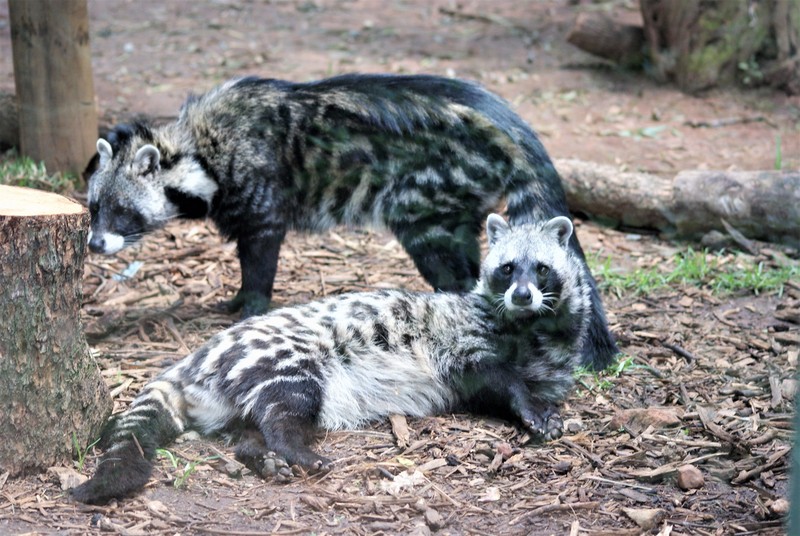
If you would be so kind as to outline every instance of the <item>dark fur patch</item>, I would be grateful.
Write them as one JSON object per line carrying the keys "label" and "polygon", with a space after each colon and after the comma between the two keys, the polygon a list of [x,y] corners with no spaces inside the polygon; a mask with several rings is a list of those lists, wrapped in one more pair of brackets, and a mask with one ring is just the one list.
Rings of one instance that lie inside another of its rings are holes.
{"label": "dark fur patch", "polygon": [[387,352],[393,350],[393,348],[389,341],[389,333],[387,327],[382,323],[374,323],[374,332],[373,339],[374,343],[378,345],[382,349]]}
{"label": "dark fur patch", "polygon": [[176,205],[180,216],[184,218],[193,219],[198,219],[205,218],[209,212],[209,204],[201,198],[191,195],[175,188],[167,187],[165,193],[169,201]]}

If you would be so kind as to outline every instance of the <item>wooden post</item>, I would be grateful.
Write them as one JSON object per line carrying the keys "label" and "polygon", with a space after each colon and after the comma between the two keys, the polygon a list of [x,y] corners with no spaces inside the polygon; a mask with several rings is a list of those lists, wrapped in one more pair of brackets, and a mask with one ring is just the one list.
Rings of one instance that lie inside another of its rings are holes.
{"label": "wooden post", "polygon": [[42,470],[57,464],[70,463],[73,451],[73,435],[82,449],[97,438],[111,410],[111,398],[85,340],[80,319],[81,285],[89,219],[86,208],[59,195],[26,188],[0,186],[0,317],[2,321],[0,338],[0,474],[6,471],[15,476]]}
{"label": "wooden post", "polygon": [[10,23],[16,91],[18,105],[21,152],[37,161],[43,161],[49,171],[71,172],[78,177],[94,153],[97,136],[97,116],[95,107],[89,43],[87,0],[9,0]]}

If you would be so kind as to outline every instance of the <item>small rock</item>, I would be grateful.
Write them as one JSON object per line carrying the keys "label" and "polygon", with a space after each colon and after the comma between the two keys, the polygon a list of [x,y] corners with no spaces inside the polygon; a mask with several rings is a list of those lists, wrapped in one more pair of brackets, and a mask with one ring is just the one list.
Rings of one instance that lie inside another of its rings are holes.
{"label": "small rock", "polygon": [[794,400],[798,389],[798,380],[794,379],[784,379],[781,383],[781,394],[784,399],[789,400]]}
{"label": "small rock", "polygon": [[719,250],[727,248],[733,244],[733,240],[728,236],[716,230],[712,230],[705,234],[701,239],[701,244],[709,250]]}
{"label": "small rock", "polygon": [[510,458],[514,452],[514,450],[510,444],[506,442],[500,442],[495,445],[495,449],[496,453],[501,454],[505,460]]}
{"label": "small rock", "polygon": [[770,512],[776,516],[784,516],[788,514],[790,508],[788,500],[784,498],[780,498],[771,502],[768,506]]}
{"label": "small rock", "polygon": [[677,484],[679,488],[685,491],[693,489],[698,489],[704,487],[704,477],[702,472],[693,465],[687,464],[678,468]]}
{"label": "small rock", "polygon": [[564,430],[571,434],[575,434],[581,431],[584,427],[582,421],[579,419],[571,418],[564,421]]}
{"label": "small rock", "polygon": [[553,465],[553,469],[556,474],[564,475],[571,471],[573,465],[571,461],[558,461]]}
{"label": "small rock", "polygon": [[664,517],[666,513],[663,509],[644,509],[622,508],[623,512],[632,520],[644,531],[648,531],[657,526]]}
{"label": "small rock", "polygon": [[234,478],[240,478],[242,471],[242,464],[238,463],[231,460],[226,460],[224,464],[220,467],[218,466],[219,469],[228,476]]}
{"label": "small rock", "polygon": [[181,443],[198,440],[201,438],[200,433],[194,430],[190,430],[180,435],[177,439],[176,437],[175,443]]}
{"label": "small rock", "polygon": [[431,530],[436,531],[440,529],[444,526],[445,522],[444,518],[435,510],[431,508],[425,509],[424,515],[425,521],[427,525]]}
{"label": "small rock", "polygon": [[88,477],[77,472],[70,468],[62,467],[51,467],[47,469],[47,474],[50,479],[59,483],[62,490],[67,490],[75,487],[83,483],[88,480]]}
{"label": "small rock", "polygon": [[494,486],[486,487],[486,491],[484,496],[478,499],[479,502],[490,502],[499,501],[501,497],[499,488]]}

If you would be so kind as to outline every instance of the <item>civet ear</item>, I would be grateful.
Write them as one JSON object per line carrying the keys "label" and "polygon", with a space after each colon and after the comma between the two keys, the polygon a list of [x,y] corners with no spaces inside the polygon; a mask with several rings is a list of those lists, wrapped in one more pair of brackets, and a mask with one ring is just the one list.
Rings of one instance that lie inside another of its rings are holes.
{"label": "civet ear", "polygon": [[99,167],[103,167],[112,159],[113,155],[113,151],[111,146],[109,142],[101,138],[97,140],[96,146],[98,155],[100,159],[99,162]]}
{"label": "civet ear", "polygon": [[146,144],[137,151],[133,161],[133,168],[137,176],[144,176],[152,174],[156,172],[160,169],[160,152],[156,147],[150,144]]}
{"label": "civet ear", "polygon": [[563,216],[559,216],[552,219],[545,224],[544,229],[545,233],[549,234],[558,240],[559,244],[565,249],[573,232],[573,225],[569,218]]}
{"label": "civet ear", "polygon": [[496,242],[510,231],[510,225],[499,215],[493,213],[488,216],[486,226],[487,236],[489,247],[493,246]]}

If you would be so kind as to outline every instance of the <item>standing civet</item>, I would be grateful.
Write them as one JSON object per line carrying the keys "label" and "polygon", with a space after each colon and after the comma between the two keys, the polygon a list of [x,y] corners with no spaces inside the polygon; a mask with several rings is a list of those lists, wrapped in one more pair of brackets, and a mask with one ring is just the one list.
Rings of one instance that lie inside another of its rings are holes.
{"label": "standing civet", "polygon": [[423,416],[452,411],[466,410],[515,419],[538,440],[560,437],[563,425],[557,407],[569,393],[590,323],[592,286],[580,259],[568,245],[574,227],[568,218],[559,216],[547,222],[510,226],[499,216],[491,214],[486,224],[490,249],[480,271],[480,279],[471,293],[417,293],[400,290],[345,294],[252,317],[214,336],[207,344],[174,365],[146,385],[127,410],[111,422],[104,436],[105,451],[92,478],[72,491],[75,499],[98,504],[140,490],[150,478],[154,453],[190,427],[208,433],[229,429],[246,430],[249,438],[237,447],[237,457],[262,476],[288,472],[287,462],[311,472],[330,469],[331,462],[315,453],[308,444],[317,426],[327,429],[352,428],[392,414]]}
{"label": "standing civet", "polygon": [[[471,82],[430,76],[346,75],[310,83],[297,83],[252,77],[233,80],[186,102],[176,122],[156,128],[140,123],[118,127],[98,143],[99,167],[90,179],[88,196],[92,222],[91,251],[112,254],[175,217],[211,217],[226,238],[237,240],[243,282],[231,308],[243,308],[243,317],[266,312],[272,293],[280,246],[287,230],[323,231],[336,224],[383,224],[393,231],[427,281],[436,289],[470,291],[478,277],[480,256],[478,239],[484,218],[505,197],[510,223],[545,221],[568,211],[560,178],[535,133],[503,100]],[[575,235],[569,244],[582,266],[592,295],[590,334],[583,352],[583,363],[602,370],[618,351],[607,326],[603,306]]]}

